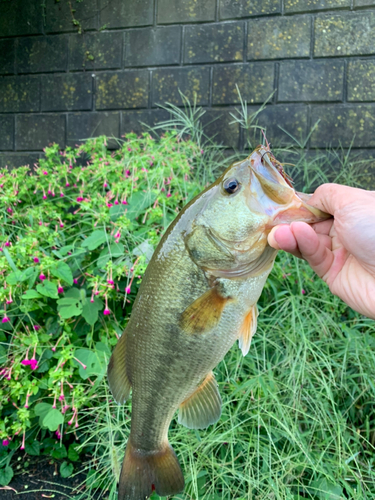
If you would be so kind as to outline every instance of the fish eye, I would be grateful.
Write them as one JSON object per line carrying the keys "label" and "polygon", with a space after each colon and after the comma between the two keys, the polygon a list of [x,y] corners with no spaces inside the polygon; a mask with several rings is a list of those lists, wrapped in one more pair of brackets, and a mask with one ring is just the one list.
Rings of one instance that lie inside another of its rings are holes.
{"label": "fish eye", "polygon": [[226,193],[231,194],[233,194],[238,191],[240,187],[240,183],[234,178],[230,178],[226,180],[225,179],[223,186],[224,189]]}

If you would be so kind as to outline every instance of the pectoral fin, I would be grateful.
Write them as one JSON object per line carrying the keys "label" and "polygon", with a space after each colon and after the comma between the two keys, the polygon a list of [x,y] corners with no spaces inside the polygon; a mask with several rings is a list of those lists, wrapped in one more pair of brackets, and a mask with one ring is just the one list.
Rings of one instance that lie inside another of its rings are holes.
{"label": "pectoral fin", "polygon": [[239,345],[244,357],[248,353],[250,346],[252,338],[256,330],[257,326],[257,322],[258,312],[257,305],[255,304],[246,315],[240,330],[239,337]]}
{"label": "pectoral fin", "polygon": [[127,400],[130,394],[131,384],[128,377],[126,363],[126,332],[124,332],[120,338],[113,352],[109,362],[107,374],[110,389],[114,398],[117,403],[122,404]]}
{"label": "pectoral fin", "polygon": [[195,301],[182,313],[180,321],[180,327],[188,334],[202,334],[214,328],[219,322],[225,305],[230,299],[221,296],[215,288],[211,288]]}
{"label": "pectoral fin", "polygon": [[205,428],[219,420],[221,413],[221,398],[218,389],[217,383],[212,372],[210,372],[201,384],[192,395],[183,402],[180,406],[178,418],[179,423],[191,429],[200,429]]}

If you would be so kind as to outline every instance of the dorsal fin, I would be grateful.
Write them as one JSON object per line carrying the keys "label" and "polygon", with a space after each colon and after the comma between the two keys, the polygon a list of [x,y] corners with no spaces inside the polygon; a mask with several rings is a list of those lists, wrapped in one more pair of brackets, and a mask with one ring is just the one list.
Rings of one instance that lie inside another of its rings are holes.
{"label": "dorsal fin", "polygon": [[219,420],[221,413],[221,398],[218,389],[218,385],[212,372],[210,372],[192,395],[183,402],[180,406],[178,418],[179,423],[191,429],[200,429],[205,428]]}
{"label": "dorsal fin", "polygon": [[126,363],[126,330],[120,338],[113,352],[109,362],[107,374],[110,389],[114,398],[117,403],[122,404],[127,400],[130,394],[131,384],[128,377]]}
{"label": "dorsal fin", "polygon": [[239,335],[239,347],[242,351],[244,357],[248,353],[250,346],[252,338],[256,330],[257,326],[257,322],[258,312],[257,306],[255,303],[251,308],[245,317],[240,330]]}
{"label": "dorsal fin", "polygon": [[202,334],[214,328],[219,322],[225,305],[231,298],[222,297],[215,287],[213,287],[197,299],[182,313],[180,321],[180,327],[188,334]]}

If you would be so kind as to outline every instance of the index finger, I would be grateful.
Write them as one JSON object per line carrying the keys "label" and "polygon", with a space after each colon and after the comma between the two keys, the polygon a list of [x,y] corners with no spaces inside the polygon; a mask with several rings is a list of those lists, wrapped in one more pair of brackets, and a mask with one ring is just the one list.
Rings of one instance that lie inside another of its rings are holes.
{"label": "index finger", "polygon": [[310,199],[309,204],[332,215],[338,210],[345,206],[353,200],[360,200],[364,193],[368,195],[368,191],[332,183],[320,185]]}

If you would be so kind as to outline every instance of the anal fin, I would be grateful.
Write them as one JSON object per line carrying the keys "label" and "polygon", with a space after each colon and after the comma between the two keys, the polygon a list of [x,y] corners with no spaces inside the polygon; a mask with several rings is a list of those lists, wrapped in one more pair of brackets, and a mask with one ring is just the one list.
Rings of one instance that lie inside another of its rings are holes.
{"label": "anal fin", "polygon": [[249,351],[252,338],[256,330],[257,326],[257,322],[258,312],[257,306],[255,303],[251,308],[245,317],[240,330],[239,335],[239,347],[242,351],[244,357]]}
{"label": "anal fin", "polygon": [[109,362],[107,373],[109,385],[111,391],[114,398],[117,403],[122,404],[127,400],[130,394],[131,384],[128,377],[126,363],[126,332],[124,332],[120,338],[113,352]]}
{"label": "anal fin", "polygon": [[192,395],[188,398],[180,405],[178,417],[178,422],[183,425],[191,429],[203,429],[219,420],[221,413],[221,403],[222,403],[217,383],[212,372],[210,372]]}
{"label": "anal fin", "polygon": [[196,300],[182,313],[180,321],[180,326],[187,334],[202,334],[214,328],[219,322],[224,308],[229,299],[221,296],[215,287],[209,290]]}

